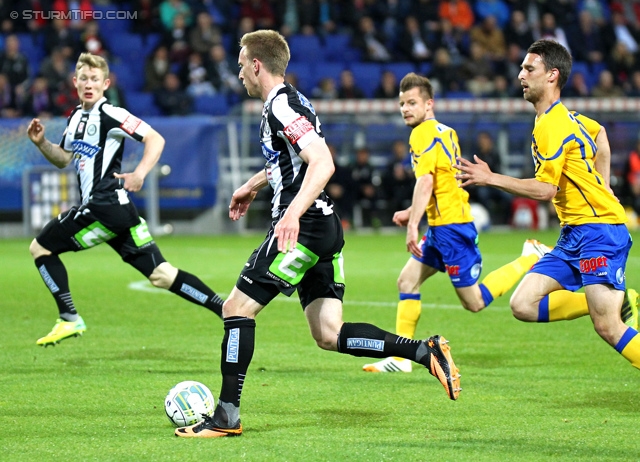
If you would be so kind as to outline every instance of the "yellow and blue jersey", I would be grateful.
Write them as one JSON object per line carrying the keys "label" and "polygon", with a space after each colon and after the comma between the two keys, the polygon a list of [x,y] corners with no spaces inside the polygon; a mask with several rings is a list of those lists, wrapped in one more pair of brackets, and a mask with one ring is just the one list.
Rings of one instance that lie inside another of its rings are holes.
{"label": "yellow and blue jersey", "polygon": [[562,226],[599,223],[604,224],[621,224],[627,221],[626,214],[616,198],[606,188],[604,178],[595,170],[594,163],[597,152],[595,138],[602,127],[597,122],[582,115],[571,112],[558,100],[543,114],[536,118],[532,139],[532,154],[535,166],[535,178],[539,181],[555,185],[559,189],[552,201]]}
{"label": "yellow and blue jersey", "polygon": [[433,192],[426,211],[429,226],[435,226],[468,223],[473,221],[470,211],[469,198],[469,193],[459,186],[455,176],[457,172],[455,168],[460,151],[457,133],[452,128],[440,123],[434,119],[428,119],[412,130],[409,141],[411,153],[412,165],[416,179],[426,174],[431,174],[433,178]]}

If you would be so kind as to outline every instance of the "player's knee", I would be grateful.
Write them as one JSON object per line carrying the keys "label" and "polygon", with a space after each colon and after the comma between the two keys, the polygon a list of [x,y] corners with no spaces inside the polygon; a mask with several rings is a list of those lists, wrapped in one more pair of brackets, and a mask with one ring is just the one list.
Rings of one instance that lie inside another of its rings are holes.
{"label": "player's knee", "polygon": [[466,303],[464,302],[462,303],[464,308],[469,311],[475,313],[479,312],[480,311],[486,307],[482,301],[480,302]]}
{"label": "player's knee", "polygon": [[[510,305],[512,312],[513,316],[517,319],[523,321],[531,321],[537,319],[537,310],[533,314],[531,304],[526,300],[514,293],[510,300]],[[535,313],[535,316],[532,320],[532,317]]]}
{"label": "player's knee", "polygon": [[399,293],[413,293],[418,291],[419,287],[417,287],[414,281],[407,278],[402,275],[401,274],[397,281],[397,286]]}
{"label": "player's knee", "polygon": [[155,268],[151,274],[148,279],[154,287],[165,289],[169,289],[173,283],[178,273],[178,269],[174,267],[168,262],[163,262]]}
{"label": "player's knee", "polygon": [[618,326],[613,324],[607,319],[600,319],[596,317],[593,320],[594,329],[601,338],[611,345],[615,345],[616,340],[615,335],[618,330]]}
{"label": "player's knee", "polygon": [[320,336],[314,336],[314,340],[315,340],[318,347],[324,350],[331,351],[337,351],[337,335],[333,337],[333,336],[322,335]]}
{"label": "player's knee", "polygon": [[34,237],[29,247],[30,254],[31,254],[34,260],[42,256],[49,255],[51,254],[51,252],[40,245]]}

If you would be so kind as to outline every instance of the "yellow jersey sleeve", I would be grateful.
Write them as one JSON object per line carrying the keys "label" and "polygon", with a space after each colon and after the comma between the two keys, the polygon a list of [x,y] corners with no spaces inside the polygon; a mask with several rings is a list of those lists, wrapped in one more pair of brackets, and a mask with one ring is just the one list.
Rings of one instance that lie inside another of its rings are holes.
{"label": "yellow jersey sleeve", "polygon": [[430,173],[433,177],[433,187],[432,196],[426,210],[429,226],[435,226],[459,223],[467,223],[473,221],[468,200],[469,196],[466,190],[459,187],[458,182],[455,177],[456,171],[455,166],[460,155],[460,151],[457,133],[452,128],[438,122],[434,119],[429,119],[413,129],[409,140],[413,170],[417,178]]}
{"label": "yellow jersey sleeve", "polygon": [[620,224],[626,222],[626,215],[623,208],[612,194],[606,189],[604,179],[595,169],[594,162],[597,151],[595,139],[601,128],[597,122],[582,115],[570,113],[559,100],[543,114],[536,119],[532,140],[532,154],[535,165],[535,178],[539,181],[555,185],[559,189],[553,201],[562,226],[592,223]]}

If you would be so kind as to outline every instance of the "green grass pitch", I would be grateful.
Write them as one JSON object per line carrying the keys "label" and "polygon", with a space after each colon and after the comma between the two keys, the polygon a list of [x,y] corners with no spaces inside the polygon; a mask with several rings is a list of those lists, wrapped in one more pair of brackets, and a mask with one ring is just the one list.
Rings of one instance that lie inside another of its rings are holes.
{"label": "green grass pitch", "polygon": [[[57,315],[55,305],[32,263],[26,238],[0,240],[1,269],[0,386],[0,460],[155,461],[238,460],[265,461],[457,461],[640,460],[640,373],[595,334],[589,318],[541,325],[516,322],[507,306],[510,292],[480,314],[463,311],[446,276],[436,274],[422,289],[424,308],[416,336],[441,334],[451,340],[452,354],[461,370],[463,391],[457,403],[448,399],[441,385],[422,368],[410,374],[366,374],[360,369],[369,360],[322,351],[314,344],[296,298],[279,297],[257,317],[256,350],[242,396],[243,437],[217,440],[176,439],[162,404],[168,389],[182,380],[201,380],[217,396],[220,386],[219,364],[222,323],[214,315],[169,293],[156,290],[106,246],[61,257],[67,266],[75,304],[89,326],[85,335],[45,349],[35,345],[35,340],[49,331]],[[396,279],[407,258],[403,234],[346,235],[345,266],[347,285],[344,320],[371,322],[391,331],[395,329]],[[262,235],[245,236],[167,237],[157,239],[166,258],[177,266],[198,275],[220,293],[228,294],[249,253],[262,241]],[[559,231],[482,233],[479,244],[484,256],[484,274],[519,255],[524,239],[534,236],[553,245]],[[635,245],[627,265],[628,285],[640,288],[640,250]]]}

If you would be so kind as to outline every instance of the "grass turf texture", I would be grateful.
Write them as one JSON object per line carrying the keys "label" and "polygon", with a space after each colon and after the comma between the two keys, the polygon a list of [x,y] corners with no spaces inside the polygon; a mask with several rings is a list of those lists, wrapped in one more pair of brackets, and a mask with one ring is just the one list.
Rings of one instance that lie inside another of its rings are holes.
{"label": "grass turf texture", "polygon": [[[252,460],[267,461],[470,460],[634,460],[640,456],[638,429],[640,373],[598,337],[588,318],[542,325],[517,322],[508,311],[508,294],[477,315],[462,309],[445,274],[437,275],[423,285],[423,311],[416,335],[421,338],[438,333],[450,339],[453,356],[461,370],[463,391],[457,403],[448,400],[442,386],[421,367],[410,374],[368,374],[360,369],[369,360],[322,351],[315,346],[296,299],[278,298],[257,317],[256,350],[241,400],[244,437],[218,440],[188,440],[175,438],[162,404],[167,391],[181,380],[198,380],[208,385],[216,397],[220,386],[219,364],[222,323],[214,315],[171,294],[152,290],[141,276],[104,245],[87,252],[63,255],[76,305],[89,327],[85,335],[45,349],[35,346],[35,340],[49,331],[56,317],[55,305],[41,280],[28,253],[28,240],[0,240],[3,319],[0,340],[0,416],[0,460],[135,460],[139,461]],[[371,322],[391,331],[395,330],[396,279],[407,258],[403,235],[349,235],[344,253],[347,287],[344,320]],[[220,293],[228,293],[245,261],[262,236],[166,237],[157,240],[166,258],[176,266],[198,275]],[[484,274],[519,255],[524,239],[533,235],[552,245],[558,231],[494,233],[481,235],[480,245],[484,258]],[[640,251],[633,247],[626,272],[630,287],[640,287]]]}

